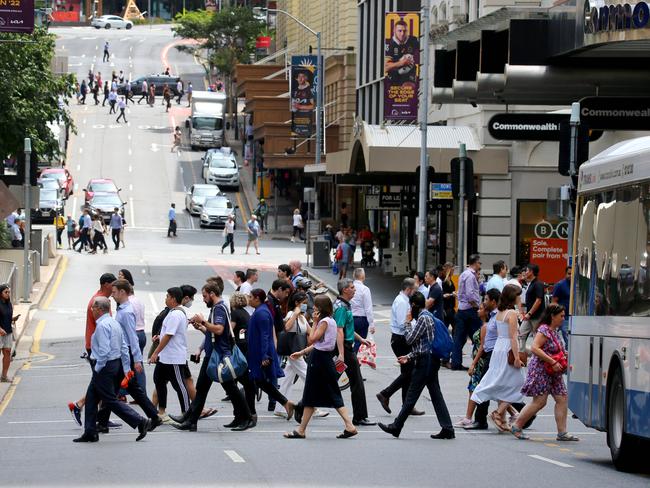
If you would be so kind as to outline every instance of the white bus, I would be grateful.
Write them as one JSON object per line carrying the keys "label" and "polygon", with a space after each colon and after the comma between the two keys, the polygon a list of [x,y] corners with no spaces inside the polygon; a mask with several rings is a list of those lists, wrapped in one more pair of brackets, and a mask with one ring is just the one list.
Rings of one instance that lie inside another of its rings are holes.
{"label": "white bus", "polygon": [[650,437],[650,275],[648,269],[650,246],[650,136],[617,143],[580,167],[574,245],[571,329],[569,359],[569,407],[585,425],[606,432],[613,461],[617,469],[634,470],[646,463]]}

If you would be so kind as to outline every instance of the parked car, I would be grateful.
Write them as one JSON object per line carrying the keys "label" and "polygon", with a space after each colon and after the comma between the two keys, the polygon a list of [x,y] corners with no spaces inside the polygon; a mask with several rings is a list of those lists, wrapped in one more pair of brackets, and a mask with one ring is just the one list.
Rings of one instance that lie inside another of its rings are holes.
{"label": "parked car", "polygon": [[85,193],[85,200],[87,201],[92,198],[92,197],[95,192],[112,193],[118,193],[122,189],[117,187],[117,186],[112,179],[107,179],[100,178],[96,179],[91,179],[83,190]]}
{"label": "parked car", "polygon": [[54,218],[57,213],[63,214],[64,210],[64,200],[60,191],[56,189],[48,188],[40,188],[39,204],[38,208],[33,210],[32,218],[34,223],[41,223],[52,224]]}
{"label": "parked car", "polygon": [[186,194],[185,203],[186,210],[193,215],[198,215],[201,211],[206,198],[216,196],[222,194],[218,186],[210,184],[194,184]]}
{"label": "parked car", "polygon": [[118,208],[120,215],[124,215],[124,206],[127,203],[122,201],[118,193],[95,192],[93,195],[84,206],[84,208],[88,209],[92,215],[100,215],[104,221],[108,222],[115,208]]}
{"label": "parked car", "polygon": [[216,184],[222,187],[229,187],[239,189],[240,184],[239,173],[240,166],[238,166],[235,156],[228,147],[219,149],[211,149],[207,151],[203,158],[203,177],[205,182],[211,184]]}
{"label": "parked car", "polygon": [[40,179],[50,178],[58,180],[60,185],[64,191],[64,195],[66,198],[73,194],[74,188],[74,181],[72,176],[69,171],[65,168],[49,168],[43,170],[40,175]]}
{"label": "parked car", "polygon": [[119,16],[113,15],[103,15],[95,18],[91,22],[91,26],[97,29],[103,28],[108,29],[112,28],[121,29],[131,29],[134,23]]}
{"label": "parked car", "polygon": [[229,199],[224,195],[219,195],[221,196],[211,197],[206,199],[200,215],[200,227],[209,227],[224,228],[229,215],[233,215],[235,218],[235,208]]}
{"label": "parked car", "polygon": [[[164,86],[166,83],[174,96],[178,95],[177,88],[177,83],[181,78],[177,76],[161,75],[150,75],[146,76],[143,76],[131,81],[131,90],[134,95],[142,95],[142,84],[145,79],[149,88],[153,82],[155,86],[155,92],[156,96],[162,96]],[[117,92],[121,95],[126,94],[126,83],[118,84]]]}

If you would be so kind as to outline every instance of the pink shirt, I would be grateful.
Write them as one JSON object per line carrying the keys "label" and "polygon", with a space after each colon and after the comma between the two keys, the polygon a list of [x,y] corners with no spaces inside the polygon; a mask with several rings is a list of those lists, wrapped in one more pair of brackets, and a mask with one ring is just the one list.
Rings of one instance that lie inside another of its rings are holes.
{"label": "pink shirt", "polygon": [[314,348],[321,351],[329,352],[334,350],[336,342],[337,332],[337,327],[336,323],[332,317],[328,317],[323,319],[319,323],[319,327],[323,322],[327,322],[327,328],[322,338],[314,344]]}

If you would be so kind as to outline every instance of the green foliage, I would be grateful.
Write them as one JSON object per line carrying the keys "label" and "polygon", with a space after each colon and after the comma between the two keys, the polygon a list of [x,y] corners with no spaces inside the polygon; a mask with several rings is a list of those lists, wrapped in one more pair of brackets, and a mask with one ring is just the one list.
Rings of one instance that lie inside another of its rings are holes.
{"label": "green foliage", "polygon": [[[46,124],[61,119],[74,131],[74,126],[68,110],[59,108],[60,97],[65,105],[68,97],[72,95],[74,79],[72,75],[58,76],[52,73],[51,64],[55,50],[55,36],[47,33],[46,29],[36,28],[32,36],[8,33],[0,33],[1,44],[3,48],[0,52],[0,109],[0,158],[17,154],[23,150],[25,137],[31,137],[33,150],[41,157],[55,158],[59,156],[58,144]],[[5,42],[9,40],[20,42]]]}
{"label": "green foliage", "polygon": [[152,24],[156,25],[165,24],[169,24],[171,21],[160,17],[156,17],[148,18],[149,17],[142,19],[133,19],[132,21],[134,25],[147,25]]}
{"label": "green foliage", "polygon": [[231,77],[236,64],[248,62],[255,49],[255,39],[264,28],[265,24],[254,16],[251,9],[243,7],[230,7],[218,12],[212,12],[201,10],[188,12],[184,15],[180,14],[176,16],[173,30],[176,36],[183,38],[196,40],[198,44],[177,46],[177,49],[195,54],[217,68],[221,74],[227,77]]}
{"label": "green foliage", "polygon": [[11,248],[11,232],[7,225],[6,221],[3,218],[0,222],[0,249]]}

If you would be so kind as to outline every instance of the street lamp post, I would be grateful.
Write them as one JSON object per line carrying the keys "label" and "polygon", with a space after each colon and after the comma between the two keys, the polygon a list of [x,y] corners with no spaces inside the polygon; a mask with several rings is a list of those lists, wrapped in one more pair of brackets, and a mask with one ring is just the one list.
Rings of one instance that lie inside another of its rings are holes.
{"label": "street lamp post", "polygon": [[31,284],[31,269],[29,256],[31,245],[31,177],[30,173],[31,157],[31,138],[24,138],[25,168],[24,190],[25,222],[25,233],[23,241],[24,258],[23,269],[23,302],[30,302]]}
{"label": "street lamp post", "polygon": [[[281,13],[287,16],[293,20],[316,37],[317,43],[317,61],[318,83],[316,94],[316,141],[315,164],[320,166],[322,158],[323,122],[324,115],[323,110],[323,91],[325,75],[322,61],[321,38],[321,32],[313,29],[285,10],[279,9],[265,9],[261,8],[260,11]],[[318,189],[316,183],[314,197],[315,201],[314,214],[314,220],[319,221]]]}

